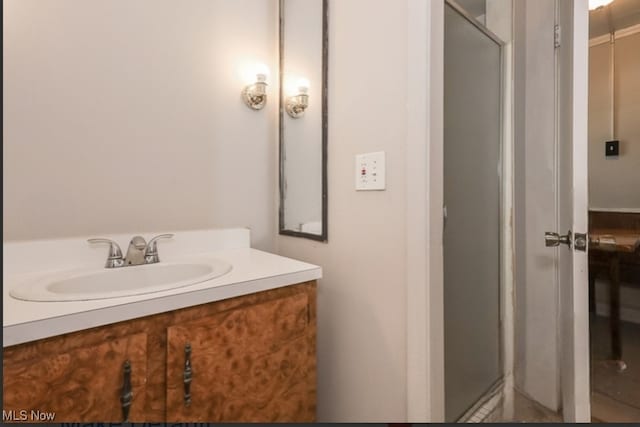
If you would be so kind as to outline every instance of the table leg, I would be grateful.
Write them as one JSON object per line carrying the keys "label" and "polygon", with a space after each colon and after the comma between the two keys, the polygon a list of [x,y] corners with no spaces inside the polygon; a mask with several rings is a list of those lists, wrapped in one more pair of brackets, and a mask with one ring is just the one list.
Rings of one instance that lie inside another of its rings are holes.
{"label": "table leg", "polygon": [[596,278],[595,267],[590,267],[589,270],[589,312],[596,315],[596,308],[595,287],[595,280]]}
{"label": "table leg", "polygon": [[610,264],[610,288],[609,286],[610,294],[610,325],[612,352],[612,356],[614,360],[621,360],[622,356],[622,350],[620,324],[620,266],[619,255],[616,253],[611,255]]}

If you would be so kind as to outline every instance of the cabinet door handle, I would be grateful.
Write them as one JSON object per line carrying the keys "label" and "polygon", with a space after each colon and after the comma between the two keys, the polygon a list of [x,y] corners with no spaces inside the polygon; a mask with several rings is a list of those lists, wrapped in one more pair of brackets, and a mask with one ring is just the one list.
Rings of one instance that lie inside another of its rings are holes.
{"label": "cabinet door handle", "polygon": [[191,361],[191,344],[187,343],[185,346],[185,357],[183,377],[184,387],[184,402],[185,406],[190,406],[191,402],[191,393],[190,388],[192,380],[192,374],[193,376]]}
{"label": "cabinet door handle", "polygon": [[123,386],[120,398],[122,410],[123,418],[123,422],[128,422],[130,408],[132,403],[133,395],[131,384],[131,365],[128,359],[124,364],[123,370],[124,376]]}

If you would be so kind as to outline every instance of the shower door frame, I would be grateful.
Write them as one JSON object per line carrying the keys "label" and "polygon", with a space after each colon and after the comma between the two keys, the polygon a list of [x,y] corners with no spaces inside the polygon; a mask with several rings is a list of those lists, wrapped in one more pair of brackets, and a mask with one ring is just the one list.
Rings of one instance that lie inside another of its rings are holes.
{"label": "shower door frame", "polygon": [[504,362],[509,358],[505,356],[506,350],[504,314],[506,299],[505,285],[507,281],[504,270],[506,253],[504,244],[507,231],[505,227],[505,190],[510,187],[504,182],[510,177],[505,177],[505,145],[507,133],[505,111],[510,102],[507,98],[505,50],[506,43],[488,28],[471,15],[454,0],[445,0],[445,8],[448,6],[498,46],[500,59],[499,68],[500,91],[498,95],[499,100],[499,130],[500,128],[498,157],[499,173],[499,204],[498,209],[499,213],[498,260],[498,282],[499,294],[498,305],[499,317],[498,340],[498,364],[500,368],[500,375],[455,422],[469,420],[480,406],[498,391],[502,390],[508,368]]}
{"label": "shower door frame", "polygon": [[[407,75],[408,99],[407,119],[406,190],[411,196],[406,201],[407,221],[406,233],[407,271],[407,351],[407,422],[443,422],[445,418],[444,385],[444,301],[443,243],[444,161],[443,153],[444,135],[444,21],[445,1],[408,0],[409,18],[407,25],[409,66]],[[509,391],[513,381],[513,242],[514,230],[510,221],[505,220],[513,217],[513,36],[510,29],[508,41],[502,49],[503,128],[501,145],[502,149],[501,222],[501,267],[500,274],[501,296],[501,326],[503,381],[504,398],[507,403],[513,396]]]}

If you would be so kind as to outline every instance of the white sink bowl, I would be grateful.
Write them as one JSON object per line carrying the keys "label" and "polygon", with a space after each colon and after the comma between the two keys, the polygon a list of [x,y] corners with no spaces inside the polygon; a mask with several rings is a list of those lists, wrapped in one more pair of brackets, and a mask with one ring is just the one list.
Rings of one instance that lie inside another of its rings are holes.
{"label": "white sink bowl", "polygon": [[20,284],[10,291],[10,295],[17,299],[32,301],[76,301],[112,298],[159,292],[192,285],[204,282],[226,274],[232,269],[231,265],[223,261],[215,259],[199,259],[190,261],[176,262],[162,262],[154,264],[113,268],[73,270],[49,273],[44,273]]}

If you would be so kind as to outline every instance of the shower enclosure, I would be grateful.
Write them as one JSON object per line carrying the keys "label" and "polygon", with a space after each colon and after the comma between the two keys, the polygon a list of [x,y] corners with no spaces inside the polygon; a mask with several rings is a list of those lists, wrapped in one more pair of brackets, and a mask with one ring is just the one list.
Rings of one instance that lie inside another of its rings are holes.
{"label": "shower enclosure", "polygon": [[503,43],[478,20],[470,15],[456,3],[447,1],[445,12],[444,115],[444,261],[445,415],[447,423],[458,420],[502,380],[500,307],[501,175],[503,82]]}

